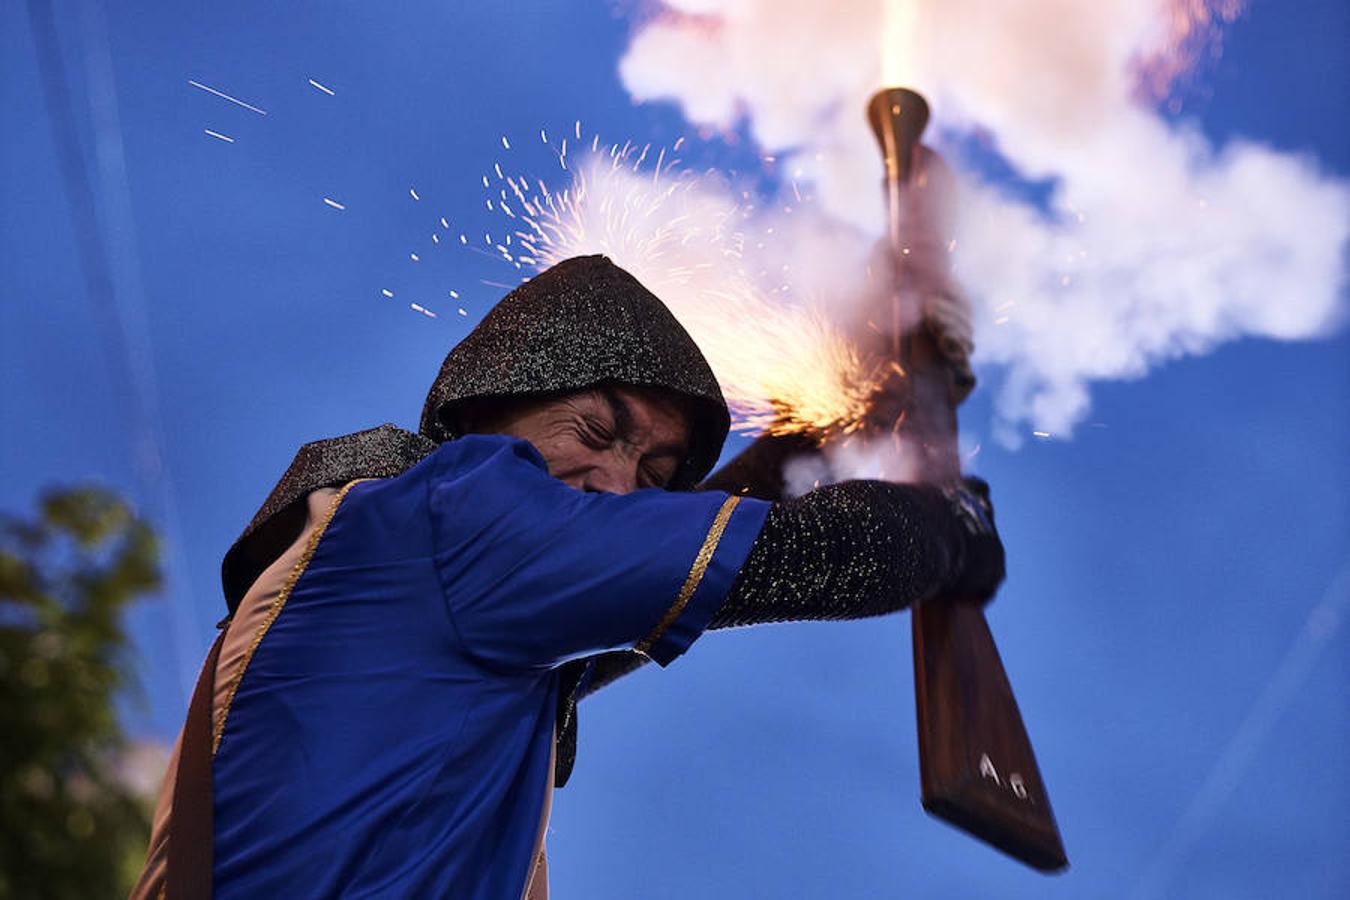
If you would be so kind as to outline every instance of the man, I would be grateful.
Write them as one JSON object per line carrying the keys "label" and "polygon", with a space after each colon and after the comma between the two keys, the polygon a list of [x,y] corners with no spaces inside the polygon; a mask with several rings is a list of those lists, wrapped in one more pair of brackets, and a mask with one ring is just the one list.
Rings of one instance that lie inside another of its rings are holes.
{"label": "man", "polygon": [[982,492],[852,481],[779,503],[715,491],[691,491],[715,464],[730,420],[712,371],[689,337],[655,296],[602,256],[562,262],[509,294],[448,357],[428,396],[419,436],[389,426],[306,447],[227,557],[222,571],[232,619],[207,666],[163,794],[147,867],[135,896],[204,896],[349,896],[507,898],[546,896],[543,838],[552,787],[566,778],[575,744],[575,697],[647,659],[667,666],[707,629],[774,621],[851,618],[888,612],[947,589],[987,599],[1002,577],[1004,557]]}

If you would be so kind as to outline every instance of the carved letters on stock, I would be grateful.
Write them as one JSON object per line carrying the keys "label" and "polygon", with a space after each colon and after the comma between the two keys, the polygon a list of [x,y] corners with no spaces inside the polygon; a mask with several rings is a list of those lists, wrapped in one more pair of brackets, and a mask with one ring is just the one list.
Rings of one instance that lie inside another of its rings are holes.
{"label": "carved letters on stock", "polygon": [[[1018,799],[1035,804],[1027,789],[1023,778],[1020,773],[1013,772],[1008,775],[1007,787]],[[987,753],[982,753],[979,762],[979,771],[982,778],[989,779],[1000,787],[1005,786],[994,764]]]}

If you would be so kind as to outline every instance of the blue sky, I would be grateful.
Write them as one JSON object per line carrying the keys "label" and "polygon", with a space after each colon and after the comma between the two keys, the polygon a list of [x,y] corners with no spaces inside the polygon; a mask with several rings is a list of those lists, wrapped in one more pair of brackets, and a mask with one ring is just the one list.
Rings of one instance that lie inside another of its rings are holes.
{"label": "blue sky", "polygon": [[[681,897],[1137,897],[1255,897],[1341,897],[1350,889],[1345,812],[1350,795],[1345,586],[1331,587],[1350,559],[1350,339],[1344,329],[1325,339],[1291,344],[1244,340],[1129,382],[1097,386],[1091,422],[1073,442],[1033,442],[1013,453],[986,442],[979,470],[993,485],[1010,558],[1010,580],[988,613],[1048,783],[1073,868],[1045,878],[929,818],[919,809],[908,619],[774,627],[710,636],[669,671],[641,673],[583,708],[577,773],[555,800],[549,863],[557,897]],[[169,590],[134,615],[145,692],[125,713],[134,733],[170,740],[219,609],[218,560],[302,441],[390,421],[413,428],[424,392],[446,351],[502,293],[480,281],[510,278],[499,263],[427,240],[441,214],[470,235],[499,225],[483,207],[480,177],[501,154],[500,135],[521,141],[580,119],[608,137],[668,143],[691,131],[670,105],[632,105],[614,73],[631,25],[605,3],[337,5],[139,3],[113,14],[82,0],[55,3],[55,26],[94,207],[72,213],[25,5],[0,7],[0,96],[7,121],[0,153],[0,266],[8,288],[0,331],[0,510],[24,512],[44,485],[94,479],[128,492],[158,521],[169,542]],[[1226,50],[1189,98],[1184,114],[1217,142],[1243,137],[1314,156],[1328,172],[1350,178],[1346,6],[1324,0],[1291,8],[1259,2],[1227,32]],[[115,295],[90,295],[76,242],[79,222],[92,222],[110,260]],[[749,167],[754,148],[693,141],[687,157],[694,166]],[[266,108],[266,118],[189,86],[191,78]],[[975,431],[992,418],[986,389],[962,413]],[[136,435],[149,435],[164,466],[136,465]],[[440,317],[429,320],[403,302],[423,299]]]}

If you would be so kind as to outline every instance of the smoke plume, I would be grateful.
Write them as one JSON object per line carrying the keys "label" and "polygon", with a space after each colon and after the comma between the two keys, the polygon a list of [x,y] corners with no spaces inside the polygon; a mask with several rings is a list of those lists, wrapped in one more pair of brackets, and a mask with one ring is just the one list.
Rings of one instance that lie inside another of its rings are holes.
{"label": "smoke plume", "polygon": [[[975,304],[977,362],[985,376],[998,371],[998,431],[1010,443],[1031,428],[1064,437],[1088,414],[1092,381],[1141,377],[1158,364],[1245,336],[1290,340],[1320,336],[1339,321],[1345,285],[1345,248],[1350,235],[1350,187],[1319,171],[1315,160],[1239,139],[1217,147],[1194,124],[1167,118],[1158,110],[1159,97],[1192,59],[1214,49],[1218,22],[1237,15],[1236,0],[1024,0],[1015,4],[968,0],[900,0],[827,4],[805,0],[666,0],[637,26],[619,73],[637,101],[675,101],[695,125],[725,129],[745,126],[765,152],[815,196],[819,228],[804,225],[810,209],[797,208],[791,233],[798,238],[847,226],[863,244],[882,233],[879,157],[862,115],[867,98],[881,85],[897,82],[924,92],[935,112],[929,135],[959,171],[956,273]],[[980,144],[1014,174],[989,178],[961,147]],[[819,258],[810,244],[789,248],[795,261]],[[849,283],[851,272],[834,279],[813,275],[815,284]],[[1015,187],[1042,184],[1039,195]]]}

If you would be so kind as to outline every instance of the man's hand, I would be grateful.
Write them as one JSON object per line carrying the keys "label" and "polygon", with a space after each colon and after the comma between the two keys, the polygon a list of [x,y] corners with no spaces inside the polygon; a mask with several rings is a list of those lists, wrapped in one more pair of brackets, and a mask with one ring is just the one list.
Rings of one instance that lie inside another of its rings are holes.
{"label": "man's hand", "polygon": [[1004,549],[996,529],[988,484],[981,479],[969,477],[956,484],[945,486],[942,491],[959,524],[960,538],[956,573],[949,587],[956,596],[969,597],[986,604],[993,596],[1006,574]]}

